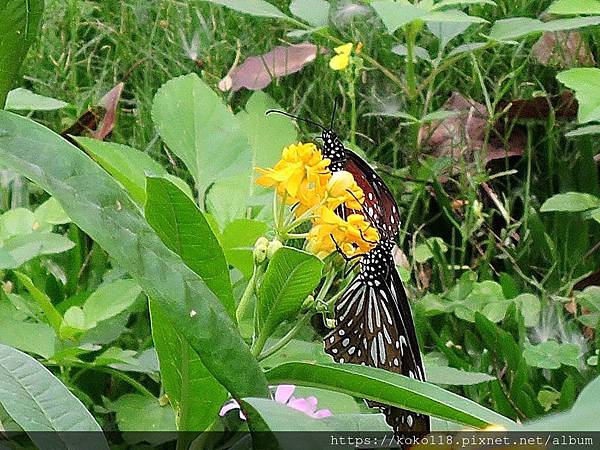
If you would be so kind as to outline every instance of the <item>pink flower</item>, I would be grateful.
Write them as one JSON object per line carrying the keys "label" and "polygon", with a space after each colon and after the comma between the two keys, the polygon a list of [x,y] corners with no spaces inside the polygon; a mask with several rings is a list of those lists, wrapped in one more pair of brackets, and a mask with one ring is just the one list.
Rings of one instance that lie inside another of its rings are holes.
{"label": "pink flower", "polygon": [[[331,416],[332,414],[329,409],[325,409],[317,410],[318,401],[316,397],[312,396],[304,398],[296,398],[292,395],[296,387],[293,385],[280,385],[276,387],[275,397],[275,401],[298,411],[300,411],[313,418],[322,418]],[[229,411],[233,409],[239,409],[240,407],[236,400],[231,400],[222,407],[219,414],[223,416]],[[242,420],[247,420],[240,408],[239,415]]]}

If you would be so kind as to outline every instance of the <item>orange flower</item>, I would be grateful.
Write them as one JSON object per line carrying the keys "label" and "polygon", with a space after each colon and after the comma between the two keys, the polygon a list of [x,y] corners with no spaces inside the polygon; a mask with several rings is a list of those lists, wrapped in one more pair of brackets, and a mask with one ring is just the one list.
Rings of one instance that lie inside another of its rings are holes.
{"label": "orange flower", "polygon": [[307,250],[321,258],[325,257],[336,250],[336,242],[342,251],[348,256],[365,253],[372,249],[379,238],[377,231],[365,220],[364,216],[357,214],[352,214],[345,220],[335,214],[334,211],[326,207],[321,207],[316,217],[313,222],[313,226],[309,233],[307,240]]}
{"label": "orange flower", "polygon": [[282,159],[272,168],[265,169],[256,168],[262,175],[256,180],[257,184],[266,187],[276,187],[278,193],[283,196],[285,192],[290,199],[292,204],[296,202],[299,191],[304,182],[304,189],[313,189],[319,192],[324,191],[325,187],[330,176],[330,172],[326,169],[330,161],[327,159],[323,159],[321,153],[314,144],[310,143],[305,144],[299,143],[288,146],[283,150]]}

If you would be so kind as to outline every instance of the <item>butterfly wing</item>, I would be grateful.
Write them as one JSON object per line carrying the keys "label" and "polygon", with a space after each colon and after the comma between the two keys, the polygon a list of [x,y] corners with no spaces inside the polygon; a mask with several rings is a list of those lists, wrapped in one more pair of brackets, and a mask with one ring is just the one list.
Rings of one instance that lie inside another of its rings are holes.
{"label": "butterfly wing", "polygon": [[[335,306],[336,320],[337,325],[324,339],[326,352],[338,362],[359,364],[376,367],[402,374],[425,382],[425,375],[409,305],[400,279],[394,267],[389,267],[386,273],[369,283],[362,273],[358,274]],[[430,428],[429,417],[402,409],[379,404],[370,404],[381,408],[385,415],[389,425],[393,427],[396,433],[409,432],[428,432]]]}
{"label": "butterfly wing", "polygon": [[378,230],[383,235],[391,239],[396,237],[400,223],[399,209],[392,193],[382,179],[368,163],[355,153],[347,149],[347,158],[345,164],[345,170],[352,174],[359,187],[363,190],[365,197],[363,207],[363,212]]}

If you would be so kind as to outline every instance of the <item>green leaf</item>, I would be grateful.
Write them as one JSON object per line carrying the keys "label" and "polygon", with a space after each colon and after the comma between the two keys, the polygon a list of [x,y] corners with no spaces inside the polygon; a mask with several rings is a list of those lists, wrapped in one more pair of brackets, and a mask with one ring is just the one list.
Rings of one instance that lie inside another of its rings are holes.
{"label": "green leaf", "polygon": [[578,367],[579,363],[579,347],[575,344],[568,343],[564,344],[560,344],[552,339],[536,345],[527,344],[522,354],[528,365],[541,368],[550,369],[558,369],[563,364]]}
{"label": "green leaf", "polygon": [[199,431],[204,430],[212,423],[228,396],[227,392],[205,367],[198,355],[192,348],[186,339],[171,326],[158,304],[150,299],[150,308],[153,338],[160,362],[161,381],[172,405],[176,413],[178,431]]}
{"label": "green leaf", "polygon": [[87,298],[82,309],[85,316],[86,329],[90,329],[96,327],[98,323],[112,318],[118,315],[132,306],[142,291],[140,287],[136,281],[129,279],[125,279],[102,285]]}
{"label": "green leaf", "polygon": [[[146,293],[160,304],[170,322],[188,341],[213,375],[236,397],[267,396],[267,387],[263,374],[224,307],[199,276],[186,266],[180,257],[167,248],[144,219],[139,210],[127,194],[108,174],[81,151],[54,133],[31,120],[0,110],[0,128],[4,131],[0,136],[0,163],[29,178],[56,198],[76,224],[110,254],[117,264],[130,273]],[[190,311],[197,311],[197,315],[191,316]]]}
{"label": "green leaf", "polygon": [[239,219],[229,224],[223,231],[222,242],[226,258],[229,264],[240,270],[247,279],[251,277],[253,270],[253,247],[257,239],[262,236],[268,231],[268,227],[266,223],[249,219]]}
{"label": "green leaf", "polygon": [[400,3],[383,0],[384,1],[375,1],[370,4],[375,10],[388,30],[391,35],[401,27],[417,20],[421,20],[425,22],[444,22],[467,23],[483,23],[487,21],[479,17],[470,16],[459,10],[455,10],[433,11],[420,6],[407,3]]}
{"label": "green leaf", "polygon": [[441,385],[455,385],[459,386],[474,385],[490,381],[497,379],[490,375],[485,373],[465,371],[450,367],[433,364],[427,364],[426,369],[427,378],[428,382]]}
{"label": "green leaf", "polygon": [[267,337],[271,335],[277,326],[286,320],[294,318],[298,313],[305,299],[317,286],[321,278],[323,263],[320,259],[313,255],[293,248],[283,247],[277,251],[270,261],[259,289],[258,317],[261,335]]}
{"label": "green leaf", "polygon": [[68,105],[67,103],[53,98],[36,94],[24,88],[17,88],[9,92],[6,99],[5,109],[12,110],[47,111],[61,109]]}
{"label": "green leaf", "polygon": [[549,14],[564,15],[590,15],[595,14],[600,15],[600,1],[596,0],[557,0],[551,4],[547,11]]}
{"label": "green leaf", "polygon": [[450,420],[455,422],[480,428],[488,424],[500,424],[510,429],[514,427],[514,422],[472,401],[445,390],[437,386],[377,368],[347,364],[310,364],[298,362],[291,362],[271,369],[266,374],[271,383],[296,383],[301,385],[319,387],[378,402]]}
{"label": "green leaf", "polygon": [[72,222],[58,201],[52,197],[37,207],[34,212],[34,227],[38,226],[37,231],[51,231],[53,225],[58,225]]}
{"label": "green leaf", "polygon": [[558,194],[546,200],[543,204],[540,209],[541,212],[549,212],[553,211],[564,212],[580,212],[600,207],[600,199],[593,195],[585,193],[575,192],[567,192],[569,193]]}
{"label": "green leaf", "polygon": [[207,189],[213,182],[235,175],[244,175],[251,176],[251,162],[247,139],[240,127],[238,120],[226,107],[216,93],[195,74],[191,74],[170,80],[160,88],[155,97],[152,109],[152,115],[156,128],[171,151],[183,161],[194,178],[200,198],[204,199]]}
{"label": "green leaf", "polygon": [[145,215],[148,222],[154,229],[167,247],[179,255],[182,259],[195,273],[199,275],[223,304],[231,317],[235,318],[235,305],[228,268],[223,251],[207,220],[191,199],[168,179],[157,177],[148,177],[146,182],[147,190],[147,201],[145,207]]}
{"label": "green leaf", "polygon": [[420,244],[416,246],[414,251],[413,256],[418,263],[423,263],[430,259],[434,256],[431,250],[436,242],[439,247],[441,252],[443,253],[447,252],[448,248],[442,238],[436,237],[432,237],[427,239],[425,243]]}
{"label": "green leaf", "polygon": [[[136,394],[127,394],[114,401],[111,406],[116,415],[116,419],[119,430],[125,433],[130,432],[146,432],[136,437],[134,433],[128,437],[128,443],[133,444],[142,441],[150,440],[151,444],[156,445],[175,438],[175,433],[171,434],[164,433],[175,430],[175,415],[172,408],[168,403],[162,407],[157,398]],[[148,433],[161,431],[162,433]]]}
{"label": "green leaf", "polygon": [[433,6],[432,10],[435,10],[452,6],[464,5],[481,4],[485,4],[489,5],[496,6],[495,2],[491,0],[442,0]]}
{"label": "green leaf", "polygon": [[184,191],[189,197],[194,198],[191,190],[187,184],[179,178],[169,174],[159,163],[155,161],[147,154],[136,149],[124,145],[100,141],[96,139],[77,137],[76,140],[91,157],[124,186],[136,202],[143,206],[146,199],[145,189],[146,175],[164,176],[168,178]]}
{"label": "green leaf", "polygon": [[15,208],[6,212],[0,216],[0,240],[3,241],[11,237],[31,233],[35,222],[35,218],[34,213],[24,208]]}
{"label": "green leaf", "polygon": [[61,323],[59,333],[60,338],[64,340],[73,339],[78,335],[82,333],[88,329],[86,324],[85,315],[82,309],[77,306],[72,306],[64,313],[62,322]]}
{"label": "green leaf", "polygon": [[42,323],[31,323],[0,316],[0,343],[30,353],[35,354],[47,359],[54,355],[57,348],[58,342],[54,330],[46,324]]}
{"label": "green leaf", "polygon": [[327,25],[329,13],[330,5],[326,0],[293,0],[290,6],[290,11],[296,16],[315,27],[323,27]]}
{"label": "green leaf", "polygon": [[600,377],[595,377],[581,392],[577,400],[571,409],[567,412],[549,415],[541,419],[525,423],[522,429],[524,431],[549,431],[553,432],[568,431],[570,432],[579,431],[585,432],[600,431],[600,423],[597,416],[598,406],[598,398],[600,398]]}
{"label": "green leaf", "polygon": [[489,38],[500,41],[514,39],[526,36],[530,34],[541,33],[547,31],[558,31],[576,29],[600,24],[600,17],[584,17],[565,19],[560,19],[547,22],[542,22],[541,20],[524,17],[516,17],[512,18],[499,20],[495,22],[490,31]]}
{"label": "green leaf", "polygon": [[576,137],[585,135],[600,134],[600,125],[590,125],[588,126],[583,126],[569,132],[565,133],[565,137]]}
{"label": "green leaf", "polygon": [[[43,449],[109,449],[102,431],[93,417],[79,400],[53,375],[40,362],[17,350],[0,344],[0,403],[13,420],[29,433],[33,442]],[[54,432],[85,431],[94,433],[31,433],[37,431]]]}
{"label": "green leaf", "polygon": [[37,36],[44,7],[44,0],[0,0],[0,40],[1,44],[0,49],[0,109],[4,107],[6,97],[17,77],[22,62],[32,42]]}
{"label": "green leaf", "polygon": [[511,300],[516,303],[520,311],[523,316],[525,325],[527,327],[533,327],[538,325],[540,316],[541,309],[541,305],[540,301],[538,297],[532,294],[524,293]]}
{"label": "green leaf", "polygon": [[384,0],[382,1],[375,1],[371,2],[371,5],[383,22],[390,34],[392,34],[401,27],[425,16],[430,12],[426,9],[420,8],[417,6],[411,4],[397,3]]}
{"label": "green leaf", "polygon": [[75,244],[67,238],[58,234],[46,232],[34,232],[29,234],[14,236],[4,241],[3,246],[4,250],[8,252],[16,263],[13,267],[3,267],[6,268],[15,268],[32,259],[42,255],[61,253],[73,248]]}
{"label": "green leaf", "polygon": [[574,90],[578,103],[578,123],[584,123],[600,120],[600,69],[594,68],[575,68],[560,73],[556,76],[558,80],[569,88]]}
{"label": "green leaf", "polygon": [[[323,418],[313,418],[302,412],[270,400],[258,398],[245,398],[243,402],[245,407],[248,411],[251,420],[249,424],[252,430],[256,422],[261,422],[265,425],[255,431],[263,432],[256,438],[261,439],[270,438],[274,440],[278,440],[281,446],[276,448],[295,449],[313,449],[324,448],[330,445],[330,435],[323,433],[303,433],[301,441],[295,443],[283,433],[274,435],[263,433],[268,430],[278,432],[290,431],[295,432],[334,432],[342,430],[350,432],[390,432],[390,428],[385,422],[383,415],[379,414],[338,414]],[[263,440],[255,443],[255,448],[271,448]],[[322,408],[319,403],[318,408]]]}
{"label": "green leaf", "polygon": [[62,320],[62,317],[52,303],[51,299],[34,285],[32,280],[25,274],[15,271],[14,273],[18,279],[23,285],[27,291],[31,294],[32,298],[37,302],[44,314],[49,324],[53,327],[57,334],[59,334]]}
{"label": "green leaf", "polygon": [[249,15],[264,17],[279,18],[289,18],[277,8],[266,1],[262,0],[203,0],[214,4],[221,5]]}

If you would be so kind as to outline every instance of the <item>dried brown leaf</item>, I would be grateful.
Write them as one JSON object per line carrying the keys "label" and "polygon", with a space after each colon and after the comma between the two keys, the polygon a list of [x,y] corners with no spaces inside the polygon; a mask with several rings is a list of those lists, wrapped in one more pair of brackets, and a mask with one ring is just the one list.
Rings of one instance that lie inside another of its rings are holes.
{"label": "dried brown leaf", "polygon": [[[316,58],[319,50],[318,47],[310,43],[305,42],[288,46],[278,46],[266,54],[249,57],[240,65],[234,68],[220,81],[218,86],[220,90],[225,91],[230,90],[234,92],[242,88],[246,88],[252,90],[258,90],[262,89],[271,83],[274,79],[294,73],[299,71],[308,64],[312,63]],[[321,49],[319,53],[325,53],[325,49]]]}
{"label": "dried brown leaf", "polygon": [[576,31],[559,31],[555,32],[546,32],[541,36],[532,49],[532,56],[540,63],[547,66],[552,66],[560,68],[568,68],[576,66],[595,66],[595,61],[593,55],[586,43],[582,38],[580,33]]}
{"label": "dried brown leaf", "polygon": [[[485,131],[489,115],[484,105],[454,92],[442,109],[449,111],[455,111],[461,113],[439,121],[422,126],[419,131],[419,141],[422,145],[431,149],[434,156],[441,157],[448,157],[457,161],[463,160],[467,162],[474,161],[476,153],[481,151],[484,147]],[[526,140],[521,130],[515,129],[504,143],[497,134],[492,133],[487,143],[487,151],[485,157],[486,162],[512,156],[519,156],[523,154],[524,147]]]}

